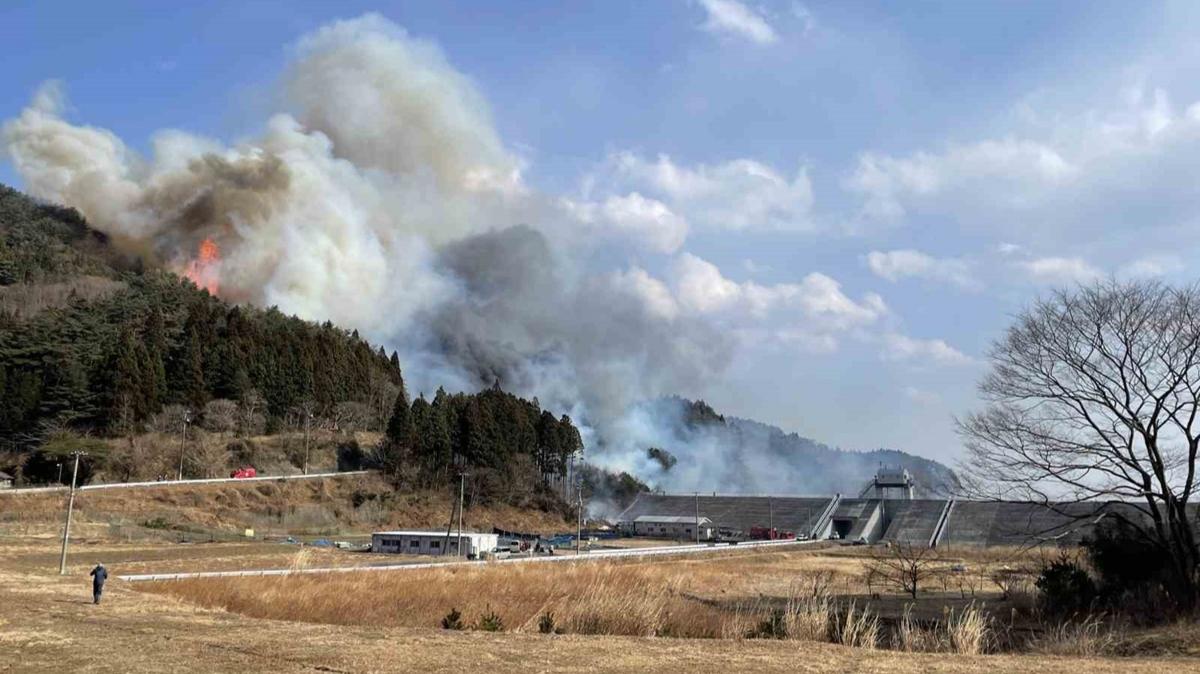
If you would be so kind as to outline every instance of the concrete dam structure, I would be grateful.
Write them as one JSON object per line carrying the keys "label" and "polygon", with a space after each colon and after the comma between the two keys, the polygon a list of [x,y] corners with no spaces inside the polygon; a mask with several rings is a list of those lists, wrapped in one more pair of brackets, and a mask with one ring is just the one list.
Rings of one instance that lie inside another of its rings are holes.
{"label": "concrete dam structure", "polygon": [[1118,509],[1131,511],[1133,505],[1121,502],[1053,504],[1026,502],[986,502],[946,499],[897,499],[822,497],[709,495],[674,495],[643,493],[617,518],[623,524],[645,516],[706,517],[723,537],[738,537],[754,527],[767,527],[794,533],[799,537],[869,543],[888,541],[927,546],[988,546],[1077,545],[1102,518]]}

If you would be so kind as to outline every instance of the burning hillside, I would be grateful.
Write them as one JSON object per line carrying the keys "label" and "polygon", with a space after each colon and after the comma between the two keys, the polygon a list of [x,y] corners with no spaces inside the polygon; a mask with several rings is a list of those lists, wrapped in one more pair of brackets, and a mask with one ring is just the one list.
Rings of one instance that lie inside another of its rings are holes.
{"label": "burning hillside", "polygon": [[211,239],[207,238],[200,243],[195,258],[188,263],[182,275],[193,282],[197,286],[215,296],[219,294],[220,286],[220,250],[218,244]]}

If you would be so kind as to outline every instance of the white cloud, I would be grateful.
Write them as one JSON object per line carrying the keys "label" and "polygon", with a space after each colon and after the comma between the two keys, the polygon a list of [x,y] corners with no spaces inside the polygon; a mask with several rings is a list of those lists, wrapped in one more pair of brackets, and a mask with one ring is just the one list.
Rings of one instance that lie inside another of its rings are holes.
{"label": "white cloud", "polygon": [[669,287],[659,279],[655,278],[643,269],[635,267],[626,271],[618,271],[611,274],[609,280],[611,287],[641,299],[644,307],[650,314],[670,320],[676,318],[679,313],[679,307]]}
{"label": "white cloud", "polygon": [[909,249],[886,251],[872,251],[865,258],[868,266],[874,274],[891,282],[896,282],[905,278],[921,278],[950,283],[965,288],[978,288],[978,283],[971,273],[971,265],[964,260],[952,258],[936,258],[920,251]]}
{"label": "white cloud", "polygon": [[773,325],[777,335],[792,340],[829,345],[834,335],[872,325],[887,315],[888,310],[882,298],[875,293],[867,293],[858,301],[845,294],[837,281],[821,273],[810,273],[797,283],[764,285],[749,281],[739,283],[724,276],[719,267],[706,260],[686,253],[677,257],[672,270],[672,283],[677,301],[682,309],[693,313],[707,315],[746,325]]}
{"label": "white cloud", "polygon": [[574,218],[592,229],[592,233],[601,238],[624,238],[643,248],[656,252],[673,253],[681,247],[686,239],[689,227],[686,220],[675,213],[661,201],[643,196],[636,191],[623,196],[609,196],[601,202],[579,201],[563,198],[562,205]]}
{"label": "white cloud", "polygon": [[801,24],[803,33],[807,36],[816,28],[817,24],[816,19],[811,11],[803,4],[796,2],[791,5],[792,14]]}
{"label": "white cloud", "polygon": [[708,17],[702,27],[707,31],[719,35],[727,35],[745,39],[757,44],[764,45],[775,43],[778,39],[777,33],[761,14],[737,0],[699,0]]}
{"label": "white cloud", "polygon": [[1183,271],[1185,266],[1181,259],[1174,255],[1154,255],[1135,259],[1121,266],[1118,271],[1118,276],[1129,278],[1152,278],[1166,276]]}
{"label": "white cloud", "polygon": [[1052,285],[1071,285],[1090,282],[1102,276],[1102,272],[1081,258],[1077,257],[1043,257],[1017,263],[1029,278],[1036,283]]}
{"label": "white cloud", "polygon": [[962,201],[977,208],[989,201],[996,206],[1019,208],[1070,180],[1078,173],[1077,169],[1052,147],[1037,142],[1008,138],[952,146],[940,153],[919,152],[905,159],[871,153],[861,154],[856,169],[847,182],[847,188],[864,196],[862,214],[869,219],[899,220],[912,208],[938,204],[943,200]]}
{"label": "white cloud", "polygon": [[891,333],[884,336],[882,347],[882,356],[885,360],[923,364],[944,365],[963,365],[973,363],[972,359],[940,339],[921,340],[896,333]]}
{"label": "white cloud", "polygon": [[[1200,179],[1200,167],[1193,159],[1200,151],[1200,103],[1178,109],[1164,90],[1146,91],[1140,85],[1091,108],[1043,109],[1024,101],[1015,115],[1020,131],[897,155],[869,152],[862,154],[843,186],[860,197],[855,227],[900,222],[911,216],[948,218],[956,229],[975,229],[1001,234],[1010,244],[1066,245],[1084,236],[1106,246],[1105,257],[1118,260],[1134,236],[1142,243],[1178,245],[1181,234],[1190,236],[1200,205],[1194,186]],[[1185,244],[1200,244],[1200,236],[1191,235]]]}
{"label": "white cloud", "polygon": [[631,152],[621,152],[610,156],[601,175],[592,177],[592,188],[625,189],[635,189],[661,199],[672,209],[692,223],[716,229],[808,230],[814,227],[811,215],[814,200],[812,187],[806,170],[801,168],[791,179],[763,163],[748,159],[737,159],[713,165],[699,164],[691,167],[678,164],[665,154],[651,160]]}
{"label": "white cloud", "polygon": [[941,396],[934,392],[911,386],[907,386],[902,389],[903,395],[908,399],[913,402],[923,406],[931,406],[940,404],[942,400]]}

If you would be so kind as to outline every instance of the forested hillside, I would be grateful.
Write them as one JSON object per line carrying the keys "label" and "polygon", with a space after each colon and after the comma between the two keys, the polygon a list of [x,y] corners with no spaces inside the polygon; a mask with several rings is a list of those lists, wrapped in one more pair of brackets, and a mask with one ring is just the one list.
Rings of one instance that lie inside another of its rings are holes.
{"label": "forested hillside", "polygon": [[[380,466],[399,487],[445,487],[460,472],[468,473],[473,498],[561,509],[556,493],[571,457],[583,450],[579,433],[568,417],[556,417],[538,405],[494,388],[473,394],[439,392],[432,401],[407,399],[398,357],[371,346],[356,333],[287,316],[276,310],[231,305],[153,262],[152,258],[123,254],[73,210],[39,204],[0,185],[0,469],[15,472],[25,483],[57,479],[61,453],[80,447],[89,448],[82,479],[101,473],[116,479],[145,479],[173,473],[176,454],[186,476],[213,477],[279,443],[253,439],[262,435],[303,435],[304,452],[286,451],[296,470],[307,460],[310,434],[340,444],[338,464]],[[354,433],[374,431],[383,440],[361,448]]]}
{"label": "forested hillside", "polygon": [[856,496],[880,465],[905,467],[917,481],[919,497],[946,496],[961,486],[954,471],[938,462],[898,450],[845,451],[757,421],[723,416],[703,401],[694,401],[673,397],[654,402],[656,418],[676,420],[674,434],[680,445],[651,449],[649,456],[661,470],[662,476],[654,483],[670,485],[674,472],[683,468],[677,464],[690,460],[689,447],[719,447],[723,453],[721,466],[726,479],[724,488],[731,492],[754,493],[830,494],[835,493]]}
{"label": "forested hillside", "polygon": [[301,408],[327,411],[344,402],[358,401],[388,410],[401,382],[400,364],[357,336],[328,324],[316,325],[277,312],[229,305],[174,274],[122,258],[73,211],[38,205],[5,187],[0,195],[0,438],[15,444],[36,442],[44,429],[62,426],[104,434],[138,431],[166,406],[183,404],[199,413],[211,399],[256,401],[267,430],[277,429],[285,417]]}

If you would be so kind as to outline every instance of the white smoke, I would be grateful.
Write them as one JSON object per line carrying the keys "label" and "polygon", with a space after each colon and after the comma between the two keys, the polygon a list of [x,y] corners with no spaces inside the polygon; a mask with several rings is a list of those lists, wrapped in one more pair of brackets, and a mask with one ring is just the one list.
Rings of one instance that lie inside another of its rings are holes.
{"label": "white smoke", "polygon": [[[637,403],[667,394],[703,391],[729,364],[734,332],[715,323],[695,296],[703,261],[685,254],[677,259],[674,287],[636,266],[595,269],[591,248],[617,240],[650,252],[675,253],[684,243],[688,223],[663,203],[634,193],[593,201],[539,195],[521,180],[522,160],[503,145],[477,88],[449,64],[439,49],[375,14],[330,24],[299,40],[279,89],[280,111],[266,121],[260,135],[230,144],[171,129],[153,135],[150,156],[141,156],[109,131],[67,122],[64,89],[57,82],[44,85],[21,115],[3,125],[3,146],[30,194],[74,207],[113,238],[182,271],[205,238],[220,246],[220,294],[233,301],[269,306],[313,320],[330,320],[401,351],[410,391],[477,389],[495,382],[582,422],[593,461],[655,478],[645,447],[662,443],[681,457],[680,467],[662,478],[670,488],[745,485],[745,463],[714,441],[681,438],[675,420],[654,419]],[[722,297],[755,313],[793,304],[815,319],[832,313],[861,324],[885,311],[877,297],[856,304],[825,276],[774,289],[725,283],[712,268],[701,280],[728,288]]]}
{"label": "white smoke", "polygon": [[614,231],[644,223],[651,231],[623,232],[655,249],[670,251],[680,246],[687,227],[660,204],[636,195],[597,205],[536,195],[522,183],[520,159],[505,148],[493,126],[485,102],[468,79],[453,69],[434,44],[413,38],[380,16],[370,15],[324,27],[298,41],[280,90],[284,110],[270,118],[260,136],[229,145],[172,129],[153,136],[151,157],[140,156],[109,131],[66,122],[63,87],[47,83],[23,113],[3,126],[5,149],[32,195],[78,208],[94,226],[122,241],[147,248],[164,261],[181,269],[204,238],[220,245],[220,293],[232,300],[274,306],[310,319],[335,321],[403,351],[411,390],[479,388],[499,379],[510,390],[539,397],[544,405],[582,417],[592,442],[619,446],[616,420],[637,400],[679,390],[696,390],[728,362],[729,340],[702,321],[664,312],[663,285],[638,268],[586,273],[581,242],[606,222],[627,216]]}

